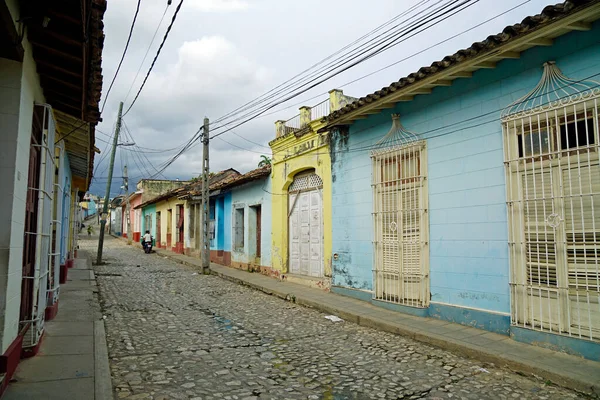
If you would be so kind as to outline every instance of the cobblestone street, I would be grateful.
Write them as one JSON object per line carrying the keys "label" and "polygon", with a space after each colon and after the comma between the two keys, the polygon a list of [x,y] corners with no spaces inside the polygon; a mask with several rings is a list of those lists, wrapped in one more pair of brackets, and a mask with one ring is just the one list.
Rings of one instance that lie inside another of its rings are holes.
{"label": "cobblestone street", "polygon": [[[106,328],[112,378],[117,398],[138,399],[436,399],[559,399],[582,398],[576,393],[397,336],[345,322],[331,322],[320,313],[213,276],[199,275],[195,270],[154,254],[146,256],[140,248],[127,246],[123,241],[107,237],[104,252],[105,265],[95,267]],[[80,247],[95,255],[97,240],[80,241]]]}

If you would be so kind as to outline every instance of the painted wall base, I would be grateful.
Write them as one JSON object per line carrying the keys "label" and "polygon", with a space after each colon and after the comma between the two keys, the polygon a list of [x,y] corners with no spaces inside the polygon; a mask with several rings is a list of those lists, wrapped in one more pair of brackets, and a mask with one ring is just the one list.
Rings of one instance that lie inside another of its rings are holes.
{"label": "painted wall base", "polygon": [[481,329],[505,335],[509,335],[510,329],[510,316],[488,312],[481,310],[477,310],[436,303],[430,303],[430,307],[424,308],[411,307],[372,299],[372,292],[353,289],[337,286],[332,286],[331,291],[338,294],[359,299],[380,307],[399,312],[422,317],[429,317],[448,321]]}
{"label": "painted wall base", "polygon": [[49,306],[46,307],[45,312],[45,321],[49,321],[55,318],[58,312],[59,306],[59,301],[57,300],[53,305]]}
{"label": "painted wall base", "polygon": [[510,333],[511,338],[522,343],[530,344],[556,351],[578,356],[595,361],[600,361],[600,343],[578,338],[538,331],[530,329],[515,326],[511,326]]}
{"label": "painted wall base", "polygon": [[510,315],[487,312],[483,310],[479,310],[436,303],[430,303],[428,315],[430,317],[461,324],[508,336],[510,332]]}
{"label": "painted wall base", "polygon": [[436,303],[431,303],[428,308],[415,308],[374,300],[371,292],[337,286],[331,286],[331,292],[364,301],[383,308],[422,317],[434,318],[472,327],[508,336],[517,341],[584,358],[595,361],[600,361],[600,343],[578,338],[528,329],[510,325],[510,316],[478,310]]}
{"label": "painted wall base", "polygon": [[219,250],[210,250],[210,261],[221,265],[227,266],[231,266],[231,252],[227,251]]}
{"label": "painted wall base", "polygon": [[[69,268],[70,268],[74,265],[73,260],[67,260],[67,264],[63,265],[60,266],[60,270],[59,283],[62,284],[66,284],[67,280],[68,272]],[[69,261],[71,261],[70,265]]]}
{"label": "painted wall base", "polygon": [[239,261],[232,260],[231,263],[231,267],[242,270],[250,272],[259,272],[266,267],[252,263],[239,262]]}
{"label": "painted wall base", "polygon": [[28,358],[33,357],[38,354],[45,336],[45,330],[44,330],[39,338],[38,342],[35,346],[24,348],[22,348],[21,353],[21,358]]}
{"label": "painted wall base", "polygon": [[0,355],[0,374],[5,374],[4,378],[0,384],[0,398],[5,390],[13,376],[19,363],[21,358],[23,338],[28,328],[24,328],[19,334],[15,340],[13,341],[4,354]]}
{"label": "painted wall base", "polygon": [[282,275],[282,280],[289,282],[301,284],[309,287],[330,291],[331,287],[331,278],[325,277],[315,277],[293,274],[289,274]]}

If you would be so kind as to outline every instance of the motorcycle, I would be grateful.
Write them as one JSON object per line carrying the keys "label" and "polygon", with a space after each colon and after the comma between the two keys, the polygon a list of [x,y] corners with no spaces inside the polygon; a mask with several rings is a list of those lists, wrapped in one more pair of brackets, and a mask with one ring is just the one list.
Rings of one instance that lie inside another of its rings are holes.
{"label": "motorcycle", "polygon": [[144,251],[146,254],[150,254],[152,251],[152,245],[153,237],[152,240],[150,242],[144,241],[143,244]]}

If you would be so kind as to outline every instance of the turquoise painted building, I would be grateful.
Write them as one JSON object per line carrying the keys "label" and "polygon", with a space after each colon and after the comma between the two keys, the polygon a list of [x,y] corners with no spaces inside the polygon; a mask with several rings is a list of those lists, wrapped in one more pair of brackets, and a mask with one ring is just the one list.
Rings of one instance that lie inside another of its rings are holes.
{"label": "turquoise painted building", "polygon": [[543,18],[531,18],[407,77],[328,115],[326,129],[331,132],[333,291],[402,312],[466,324],[600,361],[599,253],[600,221],[599,111],[600,90],[600,27],[598,5],[585,2],[577,8],[545,8]]}
{"label": "turquoise painted building", "polygon": [[229,266],[231,265],[231,213],[232,197],[231,192],[222,193],[220,190],[216,190],[211,193],[210,200],[210,209],[209,214],[211,231],[215,233],[211,234],[210,253],[211,262]]}
{"label": "turquoise painted building", "polygon": [[156,220],[156,204],[152,203],[154,204],[149,204],[142,207],[142,225],[141,236],[143,236],[148,229],[153,237],[156,238],[156,229],[157,225]]}

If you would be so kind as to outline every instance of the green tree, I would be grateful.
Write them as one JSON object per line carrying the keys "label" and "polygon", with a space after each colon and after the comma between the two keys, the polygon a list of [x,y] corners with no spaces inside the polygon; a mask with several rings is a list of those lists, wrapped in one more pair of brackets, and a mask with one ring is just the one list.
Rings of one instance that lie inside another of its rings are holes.
{"label": "green tree", "polygon": [[261,155],[261,160],[258,164],[258,168],[263,167],[267,165],[271,165],[271,158],[265,155]]}

